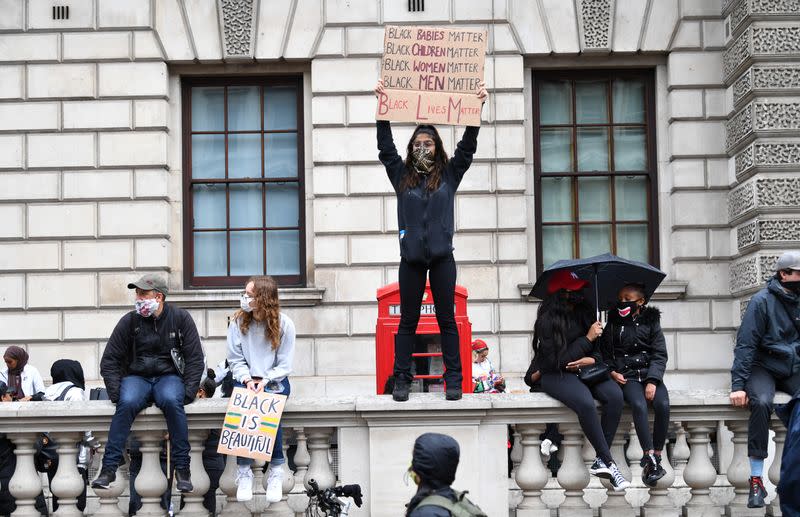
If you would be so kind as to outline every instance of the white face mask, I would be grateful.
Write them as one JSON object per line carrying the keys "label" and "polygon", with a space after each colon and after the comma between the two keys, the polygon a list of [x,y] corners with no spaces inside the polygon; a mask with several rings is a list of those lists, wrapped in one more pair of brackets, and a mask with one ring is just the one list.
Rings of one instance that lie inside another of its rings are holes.
{"label": "white face mask", "polygon": [[155,314],[159,307],[159,302],[155,299],[140,299],[135,302],[135,309],[137,313],[143,317],[149,317]]}
{"label": "white face mask", "polygon": [[252,308],[250,304],[253,300],[254,299],[246,294],[243,294],[240,299],[240,306],[243,311],[248,313],[253,311],[253,306]]}

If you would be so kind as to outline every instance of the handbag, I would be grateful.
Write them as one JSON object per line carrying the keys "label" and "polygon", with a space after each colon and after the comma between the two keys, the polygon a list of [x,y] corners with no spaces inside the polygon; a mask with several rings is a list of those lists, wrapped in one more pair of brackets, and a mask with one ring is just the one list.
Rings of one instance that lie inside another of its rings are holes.
{"label": "handbag", "polygon": [[603,363],[596,363],[585,368],[578,369],[578,378],[584,383],[589,386],[592,386],[601,382],[609,378],[610,374],[610,371],[607,365]]}
{"label": "handbag", "polygon": [[180,375],[184,374],[185,365],[185,361],[182,350],[182,334],[179,328],[177,332],[177,346],[172,348],[170,351],[171,358],[176,369]]}

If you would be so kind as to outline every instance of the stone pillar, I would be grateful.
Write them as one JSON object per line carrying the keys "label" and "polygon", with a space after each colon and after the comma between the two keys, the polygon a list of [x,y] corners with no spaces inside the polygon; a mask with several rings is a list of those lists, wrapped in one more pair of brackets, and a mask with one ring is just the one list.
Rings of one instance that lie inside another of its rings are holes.
{"label": "stone pillar", "polygon": [[516,488],[514,484],[516,477],[516,472],[523,458],[523,447],[521,442],[522,438],[518,425],[513,426],[512,441],[512,446],[510,454],[510,458],[512,462],[512,470],[510,474],[511,483],[510,484],[510,488]]}
{"label": "stone pillar", "polygon": [[160,431],[143,431],[135,433],[141,442],[142,465],[134,485],[136,492],[141,496],[142,507],[137,513],[137,517],[163,517],[164,511],[160,505],[161,497],[168,485],[167,479],[161,469],[160,460],[161,445],[164,433]]}
{"label": "stone pillar", "polygon": [[83,514],[77,507],[77,499],[84,491],[84,481],[77,469],[77,443],[82,437],[83,433],[57,433],[50,436],[55,441],[59,458],[58,467],[55,476],[50,484],[50,490],[59,500],[59,508],[53,515],[68,517],[79,517]]}
{"label": "stone pillar", "polygon": [[[263,516],[276,517],[294,517],[294,512],[290,507],[288,503],[288,495],[292,490],[295,484],[295,480],[294,473],[289,469],[288,456],[289,429],[284,428],[283,433],[283,441],[282,445],[284,456],[288,460],[284,465],[284,477],[282,485],[282,492],[283,496],[280,502],[268,504],[266,511],[262,513]],[[263,487],[266,492],[267,486],[267,478],[265,475],[263,483]]]}
{"label": "stone pillar", "polygon": [[9,482],[9,490],[16,500],[17,508],[13,516],[34,517],[39,517],[39,513],[35,508],[35,499],[42,489],[42,484],[33,462],[34,446],[38,435],[34,433],[21,433],[7,436],[15,444],[16,467],[14,473]]}
{"label": "stone pillar", "polygon": [[627,459],[630,465],[632,486],[637,487],[641,487],[645,486],[641,479],[643,469],[640,463],[644,452],[642,448],[635,430],[633,423],[631,423],[629,430],[629,444],[626,453]]}
{"label": "stone pillar", "polygon": [[563,435],[562,446],[564,450],[564,459],[557,476],[558,483],[565,491],[565,500],[559,508],[559,514],[572,517],[592,517],[593,511],[583,498],[583,489],[588,486],[590,475],[582,460],[581,449],[583,442],[583,433],[577,421],[561,425]]}
{"label": "stone pillar", "polygon": [[734,489],[734,497],[725,510],[725,516],[730,517],[753,517],[765,515],[765,508],[747,508],[747,503],[749,491],[749,481],[750,473],[749,460],[747,452],[748,430],[748,421],[730,421],[726,423],[733,436],[733,457],[727,472],[727,479]]}
{"label": "stone pillar", "polygon": [[296,468],[294,475],[295,483],[288,500],[289,506],[294,510],[297,517],[303,517],[305,509],[308,503],[308,499],[305,493],[304,481],[311,460],[307,446],[307,440],[304,428],[300,427],[294,427],[293,431],[295,435],[296,447],[294,461]]}
{"label": "stone pillar", "polygon": [[[777,487],[779,485],[783,453],[787,430],[780,422],[774,428],[775,435],[773,439],[775,446],[775,456],[771,465],[768,471],[769,480]],[[783,515],[780,507],[780,497],[776,492],[775,496],[767,507],[766,514],[772,517],[780,517]]]}
{"label": "stone pillar", "polygon": [[237,490],[236,479],[238,471],[238,466],[236,462],[236,457],[230,455],[226,457],[226,465],[220,480],[220,490],[227,496],[223,508],[222,515],[234,517],[237,516],[249,516],[250,512],[244,503],[238,501],[236,497]]}
{"label": "stone pillar", "polygon": [[185,507],[179,511],[182,517],[206,517],[209,512],[203,505],[204,494],[210,489],[210,479],[203,465],[202,456],[205,441],[208,437],[208,430],[189,430],[189,437],[191,449],[190,455],[191,459],[190,468],[193,487],[194,489],[191,494],[184,494]]}
{"label": "stone pillar", "polygon": [[650,498],[645,504],[642,509],[642,517],[679,517],[680,511],[668,496],[668,489],[673,486],[675,478],[675,472],[672,467],[666,446],[662,452],[662,466],[667,473],[657,482],[657,486],[649,489]]}
{"label": "stone pillar", "polygon": [[329,460],[330,438],[334,430],[332,427],[314,427],[305,429],[308,439],[308,448],[310,452],[310,463],[304,479],[304,485],[308,488],[308,481],[313,478],[317,483],[320,489],[331,488],[335,483],[335,477]]}
{"label": "stone pillar", "polygon": [[[595,450],[589,441],[587,437],[584,436],[581,451],[581,457],[586,468],[589,469],[597,455]],[[590,476],[588,488],[591,489],[600,489],[602,486],[600,479],[594,476]]]}
{"label": "stone pillar", "polygon": [[681,422],[676,422],[675,425],[676,440],[672,450],[672,457],[675,467],[675,476],[676,478],[675,487],[682,487],[686,486],[685,482],[683,479],[683,472],[690,456],[690,451],[687,440],[687,434]]}
{"label": "stone pillar", "polygon": [[[607,480],[602,480],[602,486],[607,489],[607,501],[600,506],[599,511],[600,517],[638,517],[639,513],[627,500],[625,491],[615,492]],[[611,449],[611,454],[622,474],[629,480],[631,479],[631,472],[627,462],[625,461],[624,444],[624,440],[619,439],[615,439]]]}
{"label": "stone pillar", "polygon": [[[124,492],[127,481],[118,469],[115,481],[106,489],[92,489],[99,499],[100,508],[93,515],[93,517],[120,517],[127,515],[127,511],[123,513],[118,506],[119,500],[119,496]],[[104,431],[94,431],[94,435],[101,445],[97,452],[98,456],[102,458],[105,452],[105,444],[107,440],[108,433]],[[88,480],[91,486],[92,479]]]}
{"label": "stone pillar", "polygon": [[691,500],[683,507],[683,517],[719,517],[720,509],[715,506],[709,495],[709,488],[715,483],[717,474],[709,456],[709,434],[714,425],[710,422],[691,422],[687,424],[689,432],[690,457],[684,471],[684,480],[691,489]]}
{"label": "stone pillar", "polygon": [[550,511],[541,499],[542,490],[548,481],[550,474],[541,461],[540,444],[539,436],[543,429],[541,425],[535,424],[517,424],[515,434],[518,438],[521,460],[514,473],[516,483],[522,491],[523,498],[516,510],[516,517],[550,517]]}
{"label": "stone pillar", "polygon": [[267,462],[260,460],[255,460],[251,467],[253,474],[253,497],[250,502],[245,503],[254,516],[258,516],[265,511],[268,505],[265,498],[264,480],[265,476],[263,470]]}

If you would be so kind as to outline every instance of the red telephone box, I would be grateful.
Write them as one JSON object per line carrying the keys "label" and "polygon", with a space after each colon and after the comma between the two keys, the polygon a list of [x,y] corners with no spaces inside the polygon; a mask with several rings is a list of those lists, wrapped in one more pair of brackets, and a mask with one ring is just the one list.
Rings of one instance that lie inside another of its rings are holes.
{"label": "red telephone box", "polygon": [[[411,391],[444,391],[443,375],[444,371],[439,327],[435,315],[435,309],[429,283],[426,284],[416,335],[417,339],[412,357],[412,373],[414,377]],[[395,337],[397,333],[400,320],[400,296],[398,283],[393,283],[377,289],[378,315],[376,330],[376,388],[378,394],[383,394],[386,381],[393,373]],[[467,315],[467,291],[463,286],[455,285],[455,318],[459,336],[459,346],[463,377],[462,388],[464,393],[472,393],[471,367],[472,363],[471,348],[471,324]]]}

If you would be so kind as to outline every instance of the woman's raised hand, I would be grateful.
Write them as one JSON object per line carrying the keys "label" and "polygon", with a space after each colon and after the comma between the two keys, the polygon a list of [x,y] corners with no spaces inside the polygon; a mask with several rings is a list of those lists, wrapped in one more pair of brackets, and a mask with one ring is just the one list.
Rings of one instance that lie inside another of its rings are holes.
{"label": "woman's raised hand", "polygon": [[382,80],[383,79],[379,79],[376,84],[374,91],[375,96],[378,97],[383,94],[384,94],[384,84]]}
{"label": "woman's raised hand", "polygon": [[601,335],[603,331],[603,327],[601,322],[596,321],[590,328],[586,336],[589,341],[593,342]]}
{"label": "woman's raised hand", "polygon": [[480,81],[478,85],[477,95],[479,99],[480,99],[482,103],[485,103],[488,98],[488,92],[485,87],[485,83],[484,81]]}

